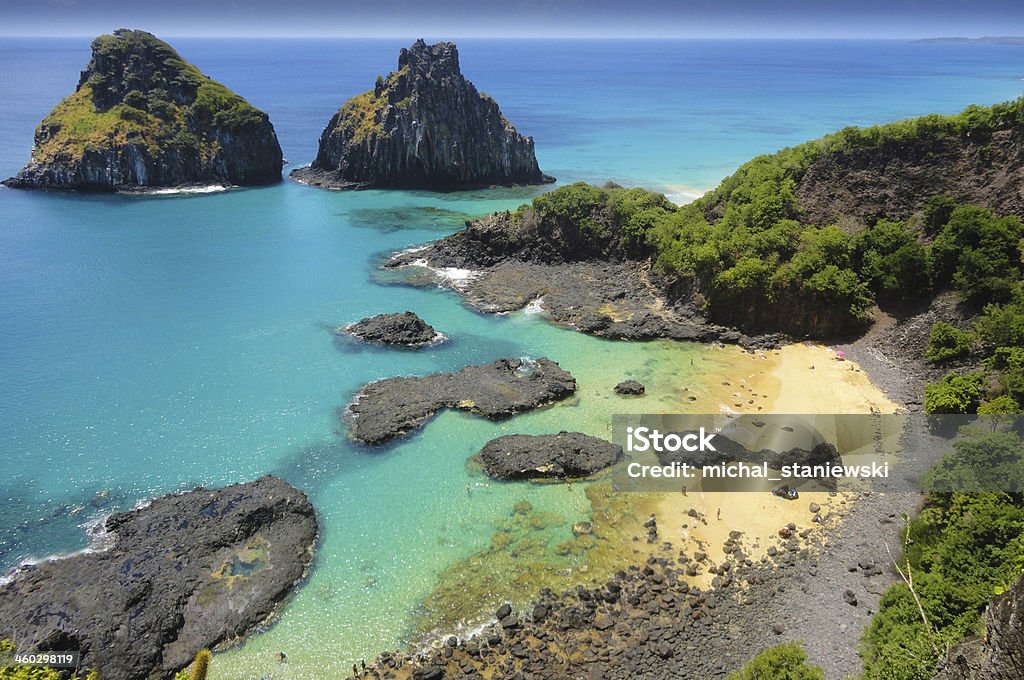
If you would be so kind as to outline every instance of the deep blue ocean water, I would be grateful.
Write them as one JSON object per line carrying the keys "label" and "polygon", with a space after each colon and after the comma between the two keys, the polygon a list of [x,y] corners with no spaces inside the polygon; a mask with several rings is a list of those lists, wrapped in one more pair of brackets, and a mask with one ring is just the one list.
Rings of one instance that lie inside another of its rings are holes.
{"label": "deep blue ocean water", "polygon": [[[699,346],[665,343],[630,344],[600,341],[550,326],[537,315],[480,316],[446,291],[385,285],[375,270],[383,254],[448,234],[469,217],[521,204],[537,189],[493,190],[439,195],[414,192],[327,192],[284,181],[280,186],[187,197],[83,196],[0,190],[0,505],[0,567],[87,545],[82,528],[105,513],[169,491],[278,474],[305,489],[319,510],[323,533],[314,573],[272,630],[217,658],[218,677],[261,676],[274,650],[287,649],[292,662],[274,677],[319,677],[406,640],[417,602],[433,588],[439,570],[487,545],[495,525],[520,498],[563,514],[566,525],[589,514],[583,490],[498,484],[467,499],[464,486],[481,480],[465,459],[497,433],[580,429],[606,435],[609,415],[621,408],[609,388],[627,375],[648,382],[649,394],[634,408],[681,410],[680,387],[722,368]],[[462,69],[524,133],[534,136],[541,168],[563,182],[607,180],[665,190],[678,199],[708,188],[748,158],[841,128],[1015,98],[1024,82],[1024,47],[921,44],[886,41],[498,41],[460,40]],[[340,103],[395,67],[398,49],[412,40],[179,40],[171,41],[186,58],[269,113],[290,163],[311,161],[322,127]],[[581,379],[578,399],[501,425],[445,413],[410,439],[375,453],[349,445],[337,413],[365,381],[400,374],[421,374],[509,356],[545,356],[558,360]],[[10,176],[28,159],[34,125],[73,87],[88,57],[88,40],[0,40],[0,175]],[[364,348],[336,341],[328,328],[375,313],[413,309],[453,338],[450,343],[418,353]]]}

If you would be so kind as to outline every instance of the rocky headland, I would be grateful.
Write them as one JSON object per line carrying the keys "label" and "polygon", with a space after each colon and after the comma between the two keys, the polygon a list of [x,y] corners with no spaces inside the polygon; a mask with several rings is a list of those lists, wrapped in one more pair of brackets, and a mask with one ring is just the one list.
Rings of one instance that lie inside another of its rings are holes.
{"label": "rocky headland", "polygon": [[445,337],[414,313],[407,311],[402,313],[383,314],[370,317],[337,329],[337,333],[350,335],[365,342],[414,348],[437,342]]}
{"label": "rocky headland", "polygon": [[484,470],[491,478],[505,480],[587,477],[613,465],[623,457],[622,447],[599,438],[575,432],[563,432],[549,435],[507,435],[490,440],[478,454]]}
{"label": "rocky headland", "polygon": [[283,153],[267,115],[181,58],[171,46],[145,31],[121,29],[93,40],[91,59],[82,72],[75,92],[59,103],[37,126],[30,162],[15,176],[3,182],[9,187],[98,191],[125,191],[201,185],[260,185],[280,181]]}
{"label": "rocky headland", "polygon": [[364,385],[346,411],[350,435],[356,440],[369,445],[381,444],[420,427],[440,410],[446,408],[459,409],[494,420],[504,419],[569,397],[576,392],[576,382],[572,375],[547,358],[534,360],[518,359],[501,359],[485,365],[469,366],[452,373],[440,373],[419,377],[393,377]]}
{"label": "rocky headland", "polygon": [[[463,230],[416,250],[394,254],[386,267],[420,265],[438,273],[437,282],[458,290],[474,308],[487,312],[505,312],[531,305],[542,308],[553,321],[596,335],[633,339],[657,337],[770,345],[785,337],[842,340],[856,339],[887,314],[903,319],[920,312],[927,300],[948,290],[949,281],[928,282],[919,252],[886,245],[870,231],[881,219],[895,221],[920,244],[930,244],[940,226],[926,224],[930,201],[942,195],[954,203],[984,207],[999,215],[1024,216],[1024,199],[1018,187],[1024,174],[1024,104],[1018,101],[986,108],[972,107],[957,116],[929,116],[866,129],[851,129],[749,161],[712,191],[688,206],[676,207],[659,194],[609,184],[602,188],[579,184],[560,188],[513,211],[499,212],[468,222]],[[454,281],[443,274],[453,268],[473,273]],[[892,282],[878,266],[892,267]]]}
{"label": "rocky headland", "polygon": [[40,651],[81,650],[81,666],[98,670],[105,680],[142,680],[168,677],[188,664],[199,650],[234,641],[271,618],[311,563],[318,529],[314,509],[304,494],[284,481],[270,477],[215,490],[201,489],[162,497],[139,509],[113,515],[106,520],[104,544],[93,549],[16,568],[0,587],[0,638],[17,640],[20,648]]}
{"label": "rocky headland", "polygon": [[489,186],[531,185],[555,181],[540,171],[535,155],[533,138],[521,135],[501,113],[497,103],[462,76],[456,45],[446,42],[428,45],[422,39],[401,50],[397,70],[378,80],[374,89],[347,100],[324,128],[316,158],[309,167],[297,169],[290,175],[301,182],[328,188],[399,188],[450,190]]}

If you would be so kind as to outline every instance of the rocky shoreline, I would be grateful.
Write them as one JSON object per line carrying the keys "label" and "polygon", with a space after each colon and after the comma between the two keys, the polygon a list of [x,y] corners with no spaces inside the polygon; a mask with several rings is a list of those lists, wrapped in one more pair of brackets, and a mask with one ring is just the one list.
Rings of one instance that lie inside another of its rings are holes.
{"label": "rocky shoreline", "polygon": [[[722,678],[771,645],[794,641],[803,645],[811,663],[823,667],[827,678],[838,680],[861,672],[857,642],[878,608],[881,596],[896,580],[891,558],[902,550],[902,515],[915,512],[922,498],[915,482],[932,462],[923,457],[902,460],[894,475],[868,492],[836,495],[829,511],[813,503],[806,505],[806,519],[780,528],[780,538],[756,561],[748,556],[760,547],[735,530],[722,546],[694,547],[693,543],[664,541],[673,530],[654,516],[635,527],[637,539],[655,543],[659,549],[645,562],[625,568],[608,581],[559,593],[546,591],[518,613],[503,607],[488,626],[469,638],[437,638],[432,646],[415,653],[386,653],[352,677],[359,678],[600,678]],[[929,433],[917,423],[904,431],[904,446],[925,450]],[[702,590],[692,582],[703,574],[712,575],[710,587]],[[700,522],[703,515],[691,508],[688,516]],[[815,522],[825,525],[824,531],[810,531]]]}
{"label": "rocky shoreline", "polygon": [[214,490],[201,489],[162,497],[136,510],[113,515],[104,522],[109,546],[19,567],[0,586],[0,639],[9,638],[34,651],[80,650],[82,667],[97,669],[105,680],[141,680],[172,675],[189,664],[199,650],[235,641],[272,618],[311,564],[318,528],[313,507],[303,493],[283,480],[268,476],[255,481]]}
{"label": "rocky shoreline", "polygon": [[[773,348],[788,340],[783,334],[749,336],[738,330],[708,322],[692,304],[670,302],[648,262],[609,262],[593,261],[551,264],[504,260],[482,267],[445,252],[443,239],[423,248],[395,254],[385,264],[386,268],[425,267],[433,272],[428,285],[442,285],[461,294],[469,306],[483,313],[505,313],[530,307],[539,309],[554,323],[600,337],[629,340],[671,339],[685,341],[737,344],[747,348]],[[470,273],[456,279],[443,274],[452,269]],[[410,285],[424,285],[424,280],[410,280]]]}

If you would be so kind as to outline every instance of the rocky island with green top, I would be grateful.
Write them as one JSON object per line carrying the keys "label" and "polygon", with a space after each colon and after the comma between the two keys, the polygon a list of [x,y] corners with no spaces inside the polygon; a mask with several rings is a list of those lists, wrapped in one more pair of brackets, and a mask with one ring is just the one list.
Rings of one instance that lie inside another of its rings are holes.
{"label": "rocky island with green top", "polygon": [[261,185],[279,181],[284,158],[269,116],[186,61],[169,45],[146,31],[121,29],[93,40],[91,59],[81,74],[76,91],[59,103],[37,127],[30,161],[17,175],[3,182],[8,187],[100,191],[124,191],[204,185]]}
{"label": "rocky island with green top", "polygon": [[481,92],[461,74],[457,47],[448,41],[429,45],[420,40],[400,52],[398,70],[378,79],[374,89],[347,100],[328,123],[321,136],[318,153],[311,166],[294,170],[290,175],[301,182],[328,188],[393,188],[447,190],[492,186],[534,185],[555,181],[540,171],[534,151],[534,140],[519,133],[491,97]]}

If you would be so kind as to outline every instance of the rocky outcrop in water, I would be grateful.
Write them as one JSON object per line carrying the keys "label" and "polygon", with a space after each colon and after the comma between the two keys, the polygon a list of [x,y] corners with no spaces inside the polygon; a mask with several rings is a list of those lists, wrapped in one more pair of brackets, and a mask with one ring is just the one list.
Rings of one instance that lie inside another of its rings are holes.
{"label": "rocky outcrop in water", "polygon": [[147,32],[123,29],[94,39],[91,59],[82,72],[75,92],[57,105],[37,127],[31,161],[14,177],[3,182],[9,187],[118,191],[194,185],[259,185],[279,181],[283,160],[277,137],[267,115],[181,58],[172,47]]}
{"label": "rocky outcrop in water", "polygon": [[562,432],[550,435],[507,435],[489,441],[478,454],[484,470],[491,477],[502,480],[587,477],[618,462],[624,456],[622,447],[598,438],[575,432]]}
{"label": "rocky outcrop in water", "polygon": [[330,120],[321,136],[318,154],[310,167],[293,170],[292,177],[309,184],[333,188],[391,187],[448,190],[496,185],[504,186],[538,184],[555,180],[539,171],[532,138],[521,135],[501,113],[495,100],[480,92],[461,73],[456,45],[446,42],[429,45],[420,40],[400,52],[398,70],[379,80],[374,89],[348,100]]}
{"label": "rocky outcrop in water", "polygon": [[398,377],[377,381],[364,386],[347,410],[351,436],[358,441],[373,445],[380,444],[420,427],[443,408],[461,409],[497,421],[568,397],[576,391],[576,382],[572,375],[547,358],[534,360],[503,359],[484,365],[467,367],[452,373],[438,373],[421,377]]}
{"label": "rocky outcrop in water", "polygon": [[413,312],[407,311],[403,313],[383,314],[366,318],[342,328],[337,332],[346,333],[366,342],[411,347],[419,347],[443,338],[434,328]]}
{"label": "rocky outcrop in water", "polygon": [[637,396],[645,393],[645,386],[640,382],[633,380],[626,380],[617,384],[614,388],[615,394]]}
{"label": "rocky outcrop in water", "polygon": [[992,678],[1003,680],[1024,680],[1024,578],[1006,592],[991,599],[983,617],[985,628],[984,639],[972,639],[957,645],[951,649],[934,676],[934,680],[986,680]]}
{"label": "rocky outcrop in water", "polygon": [[169,677],[190,662],[197,651],[239,638],[272,616],[311,563],[318,528],[313,508],[304,494],[284,481],[268,476],[252,482],[214,490],[201,489],[159,498],[143,508],[111,516],[105,523],[109,547],[18,568],[0,588],[0,638],[16,639],[20,650],[80,650],[82,666],[97,669],[105,680],[140,680]]}

